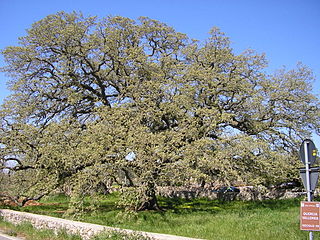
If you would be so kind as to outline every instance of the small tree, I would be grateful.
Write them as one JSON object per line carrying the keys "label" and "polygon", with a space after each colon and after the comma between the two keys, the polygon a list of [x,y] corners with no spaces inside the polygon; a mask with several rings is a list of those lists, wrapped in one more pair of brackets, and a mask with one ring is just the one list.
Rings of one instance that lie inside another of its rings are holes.
{"label": "small tree", "polygon": [[[16,172],[28,170],[35,172],[35,184],[28,190],[28,194],[41,192],[45,194],[65,184],[71,185],[75,195],[89,192],[100,184],[115,181],[122,189],[127,203],[136,210],[157,209],[156,187],[167,183],[180,184],[196,179],[227,184],[238,181],[250,184],[268,184],[291,178],[297,162],[296,149],[299,142],[319,128],[319,101],[312,93],[311,82],[313,78],[310,70],[299,64],[295,70],[281,70],[270,76],[264,70],[267,64],[264,56],[250,50],[238,55],[231,49],[228,38],[216,28],[211,31],[209,39],[204,44],[189,40],[187,36],[160,22],[146,18],[140,18],[138,22],[122,17],[110,17],[99,20],[95,17],[85,17],[81,14],[60,12],[35,23],[25,37],[20,38],[20,46],[8,47],[2,51],[8,65],[2,69],[11,76],[10,88],[13,92],[2,107],[1,121],[2,166]],[[9,160],[14,160],[14,165],[7,165]],[[42,185],[48,181],[51,185]]]}

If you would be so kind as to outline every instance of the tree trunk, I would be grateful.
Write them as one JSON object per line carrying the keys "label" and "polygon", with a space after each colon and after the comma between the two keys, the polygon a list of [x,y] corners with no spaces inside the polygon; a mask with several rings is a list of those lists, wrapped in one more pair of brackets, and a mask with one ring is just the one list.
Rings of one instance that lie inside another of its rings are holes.
{"label": "tree trunk", "polygon": [[204,178],[201,178],[200,181],[200,187],[203,188],[205,187],[206,182]]}
{"label": "tree trunk", "polygon": [[155,188],[155,183],[151,181],[148,181],[142,194],[144,196],[142,196],[140,204],[138,205],[136,209],[137,211],[150,210],[160,210],[157,200]]}
{"label": "tree trunk", "polygon": [[98,193],[106,195],[110,193],[109,190],[109,189],[105,183],[103,182],[99,182],[97,186],[97,191]]}
{"label": "tree trunk", "polygon": [[134,186],[133,181],[132,181],[128,171],[124,168],[122,168],[123,173],[124,171],[125,179],[125,186],[130,187]]}

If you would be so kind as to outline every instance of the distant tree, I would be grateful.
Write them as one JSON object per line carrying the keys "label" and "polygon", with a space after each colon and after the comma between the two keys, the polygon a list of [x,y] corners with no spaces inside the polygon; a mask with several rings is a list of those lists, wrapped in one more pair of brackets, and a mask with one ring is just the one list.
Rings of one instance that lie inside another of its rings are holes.
{"label": "distant tree", "polygon": [[160,22],[142,17],[138,22],[122,17],[110,17],[99,20],[95,17],[85,17],[81,14],[59,12],[34,23],[27,36],[20,38],[19,46],[8,47],[2,51],[8,66],[1,69],[12,77],[9,84],[12,94],[3,104],[1,112],[2,125],[0,134],[2,166],[12,172],[33,172],[33,185],[26,190],[26,196],[46,194],[64,185],[70,186],[75,197],[88,193],[102,184],[116,182],[122,189],[125,204],[137,210],[157,209],[156,186],[168,184],[183,184],[195,180],[228,184],[238,181],[248,184],[269,184],[288,179],[295,175],[297,163],[296,149],[301,140],[319,129],[320,118],[319,101],[312,93],[312,72],[300,63],[295,70],[281,70],[270,76],[264,69],[268,65],[264,57],[250,50],[238,55],[234,53],[226,36],[215,27],[210,33],[210,38],[204,43],[188,39],[187,36]]}

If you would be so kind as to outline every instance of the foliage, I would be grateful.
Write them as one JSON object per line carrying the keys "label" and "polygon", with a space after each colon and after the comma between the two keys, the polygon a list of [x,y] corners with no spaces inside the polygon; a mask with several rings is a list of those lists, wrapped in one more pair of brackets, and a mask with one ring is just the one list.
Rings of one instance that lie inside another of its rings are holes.
{"label": "foliage", "polygon": [[159,209],[155,193],[157,186],[202,183],[230,184],[234,183],[266,185],[296,177],[297,157],[296,150],[300,141],[319,129],[320,118],[319,101],[312,93],[312,72],[300,63],[294,70],[282,69],[271,75],[265,72],[267,62],[264,56],[251,50],[236,55],[230,46],[229,40],[218,28],[213,28],[206,43],[192,40],[163,23],[144,17],[136,21],[119,16],[106,18],[86,17],[79,13],[69,13],[59,12],[34,23],[25,36],[20,38],[20,45],[7,47],[2,52],[8,65],[1,69],[12,78],[8,84],[12,92],[0,109],[1,127],[0,132],[2,168],[7,170],[0,175],[9,185],[16,186],[22,181],[18,191],[2,188],[3,195],[14,195],[16,199],[38,198],[58,189],[68,189],[74,200],[70,205],[79,208],[79,200],[86,194],[102,191],[107,192],[115,185],[122,189],[128,210]]}

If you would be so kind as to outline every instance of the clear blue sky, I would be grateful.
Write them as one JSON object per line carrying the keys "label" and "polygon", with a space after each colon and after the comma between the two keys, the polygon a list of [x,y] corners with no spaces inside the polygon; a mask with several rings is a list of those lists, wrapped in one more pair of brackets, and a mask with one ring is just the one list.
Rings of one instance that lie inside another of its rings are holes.
{"label": "clear blue sky", "polygon": [[[10,45],[16,45],[19,36],[24,36],[26,29],[30,28],[32,23],[48,15],[61,11],[81,11],[86,15],[95,15],[102,17],[109,15],[120,15],[136,19],[140,16],[145,16],[162,21],[195,39],[204,40],[208,35],[209,30],[214,26],[218,27],[230,37],[234,50],[239,53],[248,48],[254,49],[265,53],[269,62],[269,70],[272,71],[282,67],[293,68],[298,62],[302,62],[313,70],[317,79],[314,83],[314,94],[320,94],[320,0],[314,0],[150,0],[55,0],[51,1],[41,0],[0,0],[0,50]],[[0,103],[9,93],[6,89],[7,78],[0,72]],[[320,149],[320,138],[315,137],[316,145]],[[0,60],[0,66],[4,65],[3,59],[1,55]]]}

